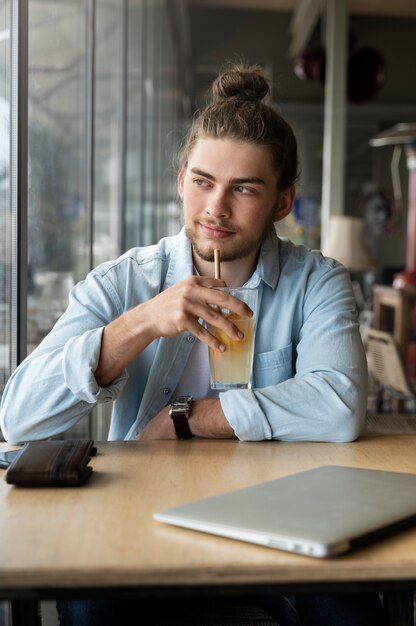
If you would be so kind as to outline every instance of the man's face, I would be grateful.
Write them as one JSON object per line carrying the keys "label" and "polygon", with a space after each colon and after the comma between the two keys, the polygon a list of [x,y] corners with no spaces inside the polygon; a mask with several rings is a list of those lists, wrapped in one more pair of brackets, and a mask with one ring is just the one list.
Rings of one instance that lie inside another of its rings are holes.
{"label": "man's face", "polygon": [[266,147],[229,139],[200,138],[189,156],[188,163],[180,171],[178,179],[178,190],[183,203],[184,224],[195,254],[205,261],[213,261],[213,250],[217,248],[221,249],[221,261],[228,261],[256,255],[267,232],[273,221],[282,218],[281,196],[278,192],[277,175],[273,167],[270,150]]}

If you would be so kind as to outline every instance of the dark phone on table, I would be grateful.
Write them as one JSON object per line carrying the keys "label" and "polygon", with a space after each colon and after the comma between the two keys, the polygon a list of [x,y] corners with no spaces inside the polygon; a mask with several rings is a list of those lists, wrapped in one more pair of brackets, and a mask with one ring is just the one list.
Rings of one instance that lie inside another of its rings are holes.
{"label": "dark phone on table", "polygon": [[16,456],[20,453],[20,449],[17,450],[0,452],[0,468],[8,468]]}

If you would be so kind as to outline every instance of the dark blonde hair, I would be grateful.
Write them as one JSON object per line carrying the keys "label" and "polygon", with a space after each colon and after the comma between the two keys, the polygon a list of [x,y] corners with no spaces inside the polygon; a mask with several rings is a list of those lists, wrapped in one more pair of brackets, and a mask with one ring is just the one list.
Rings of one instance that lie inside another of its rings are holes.
{"label": "dark blonde hair", "polygon": [[219,74],[212,86],[212,101],[206,108],[196,114],[183,142],[179,155],[179,167],[185,166],[191,152],[199,138],[204,137],[219,138],[227,138],[270,147],[273,163],[278,173],[278,186],[282,192],[295,183],[298,177],[298,159],[296,138],[290,125],[270,106],[263,101],[270,93],[270,87],[264,75],[258,66],[235,65]]}

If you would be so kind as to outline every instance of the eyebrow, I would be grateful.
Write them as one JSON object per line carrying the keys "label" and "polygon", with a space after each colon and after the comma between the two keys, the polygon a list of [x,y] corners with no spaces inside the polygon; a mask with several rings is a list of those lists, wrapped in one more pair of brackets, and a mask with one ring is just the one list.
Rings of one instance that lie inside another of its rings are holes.
{"label": "eyebrow", "polygon": [[[230,183],[239,185],[248,183],[261,185],[265,185],[265,181],[258,177],[243,177],[237,178],[230,179]],[[196,167],[190,169],[190,171],[195,174],[202,176],[208,179],[208,180],[215,181],[215,177],[212,175]]]}

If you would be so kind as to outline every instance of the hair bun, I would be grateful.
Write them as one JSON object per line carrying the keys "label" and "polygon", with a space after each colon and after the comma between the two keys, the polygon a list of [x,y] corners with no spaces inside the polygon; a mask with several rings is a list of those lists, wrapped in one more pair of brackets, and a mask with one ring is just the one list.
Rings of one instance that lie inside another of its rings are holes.
{"label": "hair bun", "polygon": [[229,99],[252,101],[261,101],[266,97],[270,90],[269,86],[260,68],[256,66],[250,67],[241,67],[237,66],[220,74],[214,82],[212,88],[213,101],[217,102]]}

